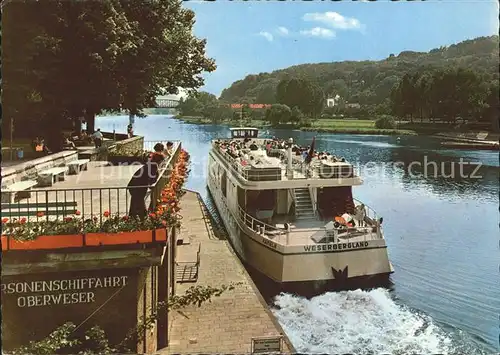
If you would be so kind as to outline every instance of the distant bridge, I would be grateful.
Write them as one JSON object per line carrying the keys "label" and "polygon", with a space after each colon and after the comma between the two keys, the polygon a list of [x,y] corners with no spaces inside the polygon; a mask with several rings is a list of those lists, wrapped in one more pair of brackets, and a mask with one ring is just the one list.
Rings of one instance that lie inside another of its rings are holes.
{"label": "distant bridge", "polygon": [[174,108],[178,106],[179,102],[179,100],[171,98],[167,96],[160,96],[156,98],[156,108]]}

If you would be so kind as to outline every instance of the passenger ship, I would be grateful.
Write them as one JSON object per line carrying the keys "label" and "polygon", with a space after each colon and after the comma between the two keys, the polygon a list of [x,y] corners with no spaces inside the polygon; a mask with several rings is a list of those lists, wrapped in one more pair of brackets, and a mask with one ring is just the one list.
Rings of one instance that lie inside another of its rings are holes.
{"label": "passenger ship", "polygon": [[327,153],[314,157],[314,140],[309,149],[296,146],[291,139],[285,142],[275,139],[259,138],[257,128],[231,128],[231,138],[213,140],[208,163],[208,187],[231,240],[234,249],[245,263],[264,275],[282,290],[314,290],[321,292],[326,289],[348,289],[360,285],[375,286],[388,280],[393,268],[388,258],[387,247],[381,228],[382,218],[378,219],[374,211],[352,197],[352,186],[363,184],[361,178],[355,174],[352,164]]}

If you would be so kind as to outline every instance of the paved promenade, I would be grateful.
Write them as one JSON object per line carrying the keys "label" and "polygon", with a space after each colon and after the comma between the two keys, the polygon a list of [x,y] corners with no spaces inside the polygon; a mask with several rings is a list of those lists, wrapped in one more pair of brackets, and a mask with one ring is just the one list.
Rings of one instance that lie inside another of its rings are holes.
{"label": "paved promenade", "polygon": [[[193,192],[188,192],[182,197],[181,204],[183,218],[182,223],[181,234],[185,240],[189,239],[189,245],[178,246],[178,261],[195,261],[197,248],[201,245],[200,267],[198,281],[194,283],[178,283],[176,294],[181,294],[189,287],[195,285],[208,285],[216,287],[222,284],[241,282],[234,290],[225,292],[221,297],[214,298],[211,303],[206,303],[199,307],[191,307],[178,311],[173,311],[170,316],[169,333],[169,347],[158,352],[160,354],[189,353],[251,353],[251,337],[275,336],[284,332],[268,309],[240,261],[234,253],[227,241],[218,239],[213,233],[208,219],[204,213],[197,194]],[[290,353],[294,351],[285,336],[283,344],[283,353]]]}

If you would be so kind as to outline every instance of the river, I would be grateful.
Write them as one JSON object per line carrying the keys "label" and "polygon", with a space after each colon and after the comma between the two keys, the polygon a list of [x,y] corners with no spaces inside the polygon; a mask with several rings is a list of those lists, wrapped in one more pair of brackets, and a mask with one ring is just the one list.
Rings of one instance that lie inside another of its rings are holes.
{"label": "river", "polygon": [[[269,134],[282,138],[292,137],[299,144],[308,145],[316,134],[316,150],[325,150],[344,157],[358,167],[364,182],[362,186],[353,188],[354,196],[372,207],[384,218],[384,231],[388,246],[389,256],[395,268],[392,278],[394,286],[391,290],[352,291],[326,294],[308,300],[285,294],[276,297],[273,312],[298,351],[302,353],[386,353],[399,354],[412,353],[485,354],[499,351],[500,299],[499,250],[499,171],[498,152],[483,151],[443,150],[434,139],[422,137],[405,137],[354,135],[340,135],[284,130],[269,130]],[[207,157],[210,139],[226,137],[229,131],[227,126],[186,124],[167,116],[156,115],[136,119],[135,134],[144,135],[146,140],[181,140],[184,148],[192,155],[191,174],[186,187],[200,192],[208,202],[205,184]],[[106,131],[125,132],[129,118],[125,116],[98,118],[97,126]],[[454,177],[449,177],[453,168],[455,172]]]}

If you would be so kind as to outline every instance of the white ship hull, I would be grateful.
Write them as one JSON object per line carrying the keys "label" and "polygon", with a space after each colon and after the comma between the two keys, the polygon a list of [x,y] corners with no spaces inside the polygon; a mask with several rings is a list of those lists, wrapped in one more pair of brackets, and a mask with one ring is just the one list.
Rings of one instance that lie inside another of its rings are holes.
{"label": "white ship hull", "polygon": [[[209,159],[210,164],[218,165],[215,169],[209,166],[207,185],[226,229],[233,247],[236,252],[245,263],[265,276],[283,287],[308,283],[314,283],[325,286],[329,285],[333,287],[348,288],[348,284],[352,281],[387,279],[389,274],[394,271],[389,261],[386,246],[384,239],[360,241],[351,243],[292,245],[282,245],[252,231],[239,216],[236,188],[231,171],[227,171],[225,167],[216,159]],[[221,185],[224,181],[226,185],[226,197],[222,194]],[[220,171],[225,171],[227,179],[222,179]]]}

